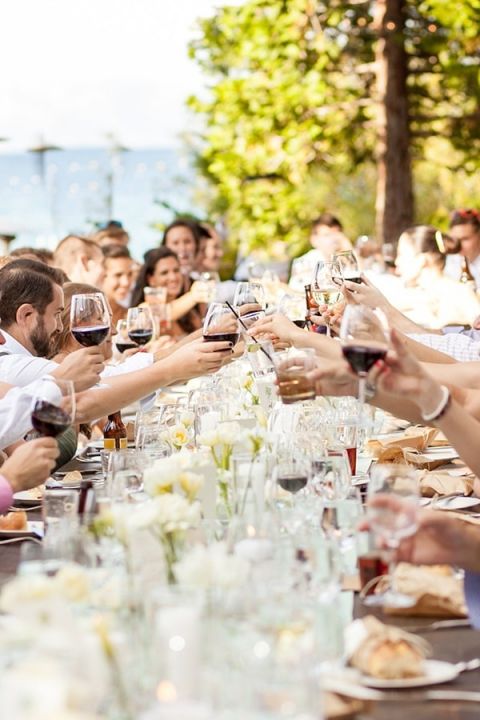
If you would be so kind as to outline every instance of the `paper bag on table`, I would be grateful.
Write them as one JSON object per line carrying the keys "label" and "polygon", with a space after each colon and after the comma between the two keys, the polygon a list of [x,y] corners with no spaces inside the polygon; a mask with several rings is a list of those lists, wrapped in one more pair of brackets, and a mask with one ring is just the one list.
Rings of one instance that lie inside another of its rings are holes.
{"label": "paper bag on table", "polygon": [[431,472],[427,470],[419,473],[420,494],[424,497],[431,497],[455,494],[467,496],[471,495],[473,491],[474,478],[467,476],[453,476],[445,471],[441,471]]}
{"label": "paper bag on table", "polygon": [[[400,563],[395,570],[394,576],[395,590],[400,593],[408,595],[416,599],[415,605],[408,608],[384,608],[385,613],[392,615],[413,616],[424,616],[438,618],[462,618],[467,617],[467,612],[462,581],[455,576],[450,566],[417,566],[406,563]],[[383,581],[378,584],[376,591],[383,592]]]}
{"label": "paper bag on table", "polygon": [[378,463],[388,463],[407,464],[420,470],[433,470],[445,464],[446,459],[432,459],[427,457],[421,453],[417,452],[412,448],[389,447],[380,449],[375,456]]}

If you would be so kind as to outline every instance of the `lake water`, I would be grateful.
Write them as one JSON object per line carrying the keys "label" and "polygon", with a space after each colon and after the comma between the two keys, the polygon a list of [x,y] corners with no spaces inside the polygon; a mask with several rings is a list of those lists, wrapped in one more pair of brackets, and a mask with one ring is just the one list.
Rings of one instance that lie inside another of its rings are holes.
{"label": "lake water", "polygon": [[180,212],[195,212],[192,201],[193,170],[180,151],[165,148],[134,150],[110,155],[106,149],[91,148],[48,151],[41,157],[34,153],[0,154],[0,233],[17,234],[11,248],[27,245],[54,248],[59,239],[72,232],[86,234],[93,230],[97,221],[101,223],[111,218],[121,221],[130,234],[132,253],[140,259],[145,250],[158,243],[160,232],[151,227],[156,222],[169,223],[174,214],[159,203],[165,203]]}

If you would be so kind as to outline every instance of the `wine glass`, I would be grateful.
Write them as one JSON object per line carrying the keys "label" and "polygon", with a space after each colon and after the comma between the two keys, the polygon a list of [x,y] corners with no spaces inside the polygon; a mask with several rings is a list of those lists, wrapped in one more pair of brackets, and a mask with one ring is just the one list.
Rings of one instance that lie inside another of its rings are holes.
{"label": "wine glass", "polygon": [[388,347],[388,326],[385,316],[378,310],[374,310],[362,305],[348,305],[345,309],[340,328],[340,338],[342,342],[342,351],[352,370],[359,377],[359,394],[360,414],[362,413],[365,397],[366,378],[370,370],[378,360],[382,360],[386,355]]}
{"label": "wine glass", "polygon": [[[367,513],[370,527],[380,544],[387,547],[392,553],[392,558],[402,540],[413,535],[418,528],[419,484],[414,469],[406,465],[394,464],[376,464],[372,470],[368,490],[368,498]],[[415,599],[396,591],[393,578],[396,562],[392,559],[389,564],[390,587],[384,594],[367,595],[364,599],[364,603],[368,605],[382,605],[401,608],[410,607],[415,604]]]}
{"label": "wine glass", "polygon": [[340,269],[341,277],[342,280],[346,280],[351,282],[360,283],[362,282],[360,272],[359,263],[353,251],[351,250],[338,253],[333,256],[333,261],[337,263]]}
{"label": "wine glass", "polygon": [[33,428],[39,435],[49,437],[57,437],[73,424],[75,416],[75,393],[73,381],[56,379],[52,377],[44,377],[38,394],[33,397],[31,419]]}
{"label": "wine glass", "polygon": [[[321,261],[316,264],[311,288],[311,292],[314,299],[319,306],[326,306],[330,308],[340,301],[342,297],[342,293],[339,287],[339,279],[342,283],[342,276],[338,263],[329,261]],[[332,331],[327,323],[327,333],[330,337]]]}
{"label": "wine glass", "polygon": [[266,299],[265,288],[261,282],[239,282],[236,288],[233,301],[233,305],[238,308],[247,304],[255,304],[260,306],[264,311],[266,307]]}
{"label": "wine glass", "polygon": [[137,347],[136,343],[133,343],[130,339],[128,333],[127,322],[124,318],[117,321],[116,329],[117,333],[115,337],[115,342],[117,350],[121,353],[123,353],[127,350],[132,349]]}
{"label": "wine glass", "polygon": [[71,300],[70,323],[71,332],[76,341],[85,347],[89,347],[101,344],[107,337],[110,331],[110,313],[103,293],[89,293],[85,294],[77,294],[73,295]]}
{"label": "wine glass", "polygon": [[129,309],[127,315],[127,327],[128,335],[132,342],[142,346],[147,344],[152,339],[154,326],[153,318],[149,307],[135,307]]}
{"label": "wine glass", "polygon": [[240,331],[239,322],[228,306],[222,303],[211,303],[206,314],[203,325],[203,339],[208,342],[221,341],[227,341],[231,342],[233,347],[238,342],[240,335]]}
{"label": "wine glass", "polygon": [[310,477],[311,468],[308,459],[298,455],[288,444],[286,448],[280,449],[272,475],[271,498],[273,505],[280,517],[281,523],[289,534],[294,534],[303,524],[304,519],[299,512],[301,500],[306,498]]}
{"label": "wine glass", "polygon": [[289,318],[294,324],[303,329],[306,327],[307,322],[306,318],[307,314],[306,301],[304,296],[301,296],[285,293],[282,298],[279,305],[279,312]]}

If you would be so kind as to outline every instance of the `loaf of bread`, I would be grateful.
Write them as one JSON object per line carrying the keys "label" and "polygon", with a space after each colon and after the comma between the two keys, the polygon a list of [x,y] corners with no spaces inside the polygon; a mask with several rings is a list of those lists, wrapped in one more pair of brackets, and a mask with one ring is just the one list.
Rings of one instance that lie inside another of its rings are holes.
{"label": "loaf of bread", "polygon": [[23,511],[14,511],[16,512],[11,512],[5,515],[0,515],[0,530],[5,531],[21,531],[27,529],[27,514]]}

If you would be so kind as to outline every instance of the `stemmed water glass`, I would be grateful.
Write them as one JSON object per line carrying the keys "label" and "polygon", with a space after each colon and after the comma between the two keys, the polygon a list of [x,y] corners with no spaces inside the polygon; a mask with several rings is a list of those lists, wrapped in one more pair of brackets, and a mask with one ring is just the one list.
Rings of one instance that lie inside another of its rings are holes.
{"label": "stemmed water glass", "polygon": [[415,603],[415,599],[396,591],[393,578],[396,562],[392,559],[402,540],[413,535],[418,528],[419,484],[414,470],[406,465],[394,464],[376,464],[372,470],[368,490],[368,500],[367,513],[370,527],[380,544],[387,547],[392,553],[392,558],[389,564],[390,587],[384,594],[367,595],[364,599],[366,605],[384,605],[390,607],[412,607]]}
{"label": "stemmed water glass", "polygon": [[[325,305],[329,309],[339,302],[342,297],[342,293],[339,287],[339,279],[341,285],[342,277],[340,268],[337,262],[331,262],[321,261],[316,264],[311,287],[311,292],[315,301],[320,307]],[[327,333],[330,337],[332,331],[327,323]]]}
{"label": "stemmed water glass", "polygon": [[259,305],[264,311],[266,307],[266,299],[265,288],[261,282],[239,282],[237,285],[233,301],[233,305],[238,308],[248,304]]}
{"label": "stemmed water glass", "polygon": [[71,332],[73,336],[78,343],[85,347],[89,347],[101,344],[107,337],[110,331],[110,313],[103,293],[74,294],[71,300],[70,323]]}
{"label": "stemmed water glass", "polygon": [[358,261],[353,251],[350,250],[338,253],[333,256],[333,261],[336,262],[340,269],[341,276],[341,280],[346,280],[351,282],[362,283],[359,265]]}
{"label": "stemmed water glass", "polygon": [[127,329],[128,335],[132,342],[142,346],[147,344],[152,339],[154,327],[153,319],[150,308],[144,306],[142,307],[136,307],[128,309],[127,318]]}

